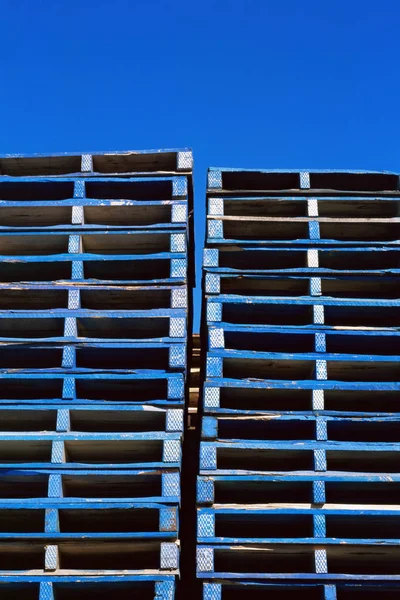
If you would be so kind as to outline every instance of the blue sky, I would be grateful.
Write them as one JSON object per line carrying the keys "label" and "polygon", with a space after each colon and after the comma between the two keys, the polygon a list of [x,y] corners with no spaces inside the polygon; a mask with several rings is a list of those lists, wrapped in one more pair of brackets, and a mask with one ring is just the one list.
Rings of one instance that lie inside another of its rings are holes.
{"label": "blue sky", "polygon": [[399,115],[400,3],[396,0],[328,0],[274,0],[137,1],[133,0],[2,0],[0,27],[1,68],[0,73],[0,153],[21,153],[119,149],[138,149],[189,146],[194,149],[196,188],[198,270],[204,225],[204,191],[207,165],[256,168],[331,168],[400,170]]}

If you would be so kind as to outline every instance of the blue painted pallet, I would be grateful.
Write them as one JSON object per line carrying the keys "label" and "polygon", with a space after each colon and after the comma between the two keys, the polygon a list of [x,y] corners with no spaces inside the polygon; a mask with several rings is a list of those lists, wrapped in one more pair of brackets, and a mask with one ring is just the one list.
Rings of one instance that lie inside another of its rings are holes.
{"label": "blue painted pallet", "polygon": [[133,257],[140,257],[145,260],[154,257],[163,257],[170,254],[177,258],[181,258],[187,253],[187,237],[185,233],[167,229],[157,230],[112,230],[87,231],[79,233],[72,233],[56,231],[0,232],[0,261],[6,263],[12,260],[23,262],[50,262],[56,260],[60,262],[68,260],[133,260]]}
{"label": "blue painted pallet", "polygon": [[237,474],[278,473],[305,471],[325,471],[363,473],[385,473],[389,475],[393,473],[400,473],[398,453],[400,449],[400,443],[328,441],[293,440],[279,441],[269,440],[257,441],[202,441],[200,445],[200,474],[204,475],[216,471],[220,474],[233,475]]}
{"label": "blue painted pallet", "polygon": [[107,342],[111,339],[125,341],[152,341],[169,343],[175,341],[183,343],[186,338],[187,314],[185,309],[116,310],[95,310],[79,309],[63,309],[23,311],[15,310],[0,311],[0,339],[5,342],[18,341],[38,342],[37,341],[71,342],[88,341]]}
{"label": "blue painted pallet", "polygon": [[0,231],[52,231],[77,233],[82,233],[86,231],[104,229],[111,233],[124,229],[133,229],[149,231],[153,229],[172,229],[178,232],[183,231],[188,227],[187,200],[159,200],[155,201],[70,199],[59,201],[0,201]]}
{"label": "blue painted pallet", "polygon": [[179,527],[178,506],[166,506],[151,503],[127,502],[120,503],[115,501],[92,502],[88,500],[86,504],[70,502],[60,505],[54,499],[42,506],[39,501],[34,507],[16,501],[12,505],[0,502],[0,540],[37,540],[43,539],[56,541],[61,540],[96,539],[100,540],[147,539],[154,539],[177,540]]}
{"label": "blue painted pallet", "polygon": [[251,296],[256,295],[289,297],[298,296],[319,296],[343,298],[380,298],[394,299],[399,297],[397,276],[350,275],[342,276],[338,273],[334,276],[312,277],[314,276],[278,275],[237,274],[206,272],[204,280],[204,292],[211,295],[216,294],[231,294]]}
{"label": "blue painted pallet", "polygon": [[183,433],[184,425],[184,413],[183,408],[163,408],[144,405],[119,405],[117,402],[106,408],[100,404],[87,405],[74,402],[68,404],[61,402],[57,405],[42,404],[28,405],[22,403],[18,405],[0,404],[0,431],[26,432],[30,431],[65,432],[73,431],[88,432],[117,432],[121,433],[148,432]]}
{"label": "blue painted pallet", "polygon": [[395,330],[349,329],[322,332],[317,328],[313,331],[305,332],[297,326],[280,327],[278,330],[275,326],[257,325],[250,328],[246,325],[225,323],[222,325],[208,326],[208,349],[212,352],[223,350],[228,353],[235,354],[240,351],[253,351],[261,354],[266,353],[278,354],[284,352],[299,354],[318,352],[334,354],[338,356],[342,354],[373,354],[381,356],[397,356],[400,352],[400,332]]}
{"label": "blue painted pallet", "polygon": [[65,600],[75,600],[79,595],[84,597],[88,600],[98,600],[99,594],[122,600],[130,600],[135,597],[150,600],[175,600],[176,575],[157,575],[145,573],[138,575],[124,575],[122,580],[120,574],[110,575],[90,575],[84,576],[78,575],[59,575],[53,571],[42,575],[29,575],[23,576],[3,575],[1,584],[2,596],[3,600],[13,600],[17,597],[29,600],[56,600],[60,593]]}
{"label": "blue painted pallet", "polygon": [[244,246],[239,249],[236,245],[219,248],[205,248],[203,256],[203,269],[207,272],[222,274],[240,274],[271,275],[277,274],[286,275],[320,276],[325,275],[369,275],[376,274],[382,276],[400,273],[400,249],[396,246],[341,247],[303,248],[280,247],[268,248],[258,245],[250,247]]}
{"label": "blue painted pallet", "polygon": [[327,190],[343,194],[347,192],[364,196],[368,194],[375,195],[376,193],[392,195],[400,190],[399,173],[383,171],[319,170],[302,169],[298,170],[270,170],[231,168],[214,168],[208,168],[207,193],[218,195],[245,191],[250,194],[259,195],[258,191],[270,191],[276,193],[283,190],[292,195],[296,189],[303,195],[309,190]]}
{"label": "blue painted pallet", "polygon": [[351,244],[361,245],[370,243],[383,244],[391,242],[398,243],[400,221],[398,217],[399,197],[350,198],[332,197],[328,198],[286,197],[227,197],[218,198],[212,197],[208,199],[207,229],[207,245],[234,244],[244,245],[255,244],[277,244],[290,240],[291,244]]}
{"label": "blue painted pallet", "polygon": [[228,507],[200,508],[197,512],[197,540],[199,544],[205,543],[230,545],[241,544],[294,544],[315,545],[321,543],[327,545],[346,544],[371,545],[400,545],[400,507],[392,508],[385,506],[371,508],[367,507],[329,508],[295,507],[289,497],[286,506],[254,506],[245,504]]}
{"label": "blue painted pallet", "polygon": [[321,506],[326,504],[347,507],[351,505],[358,505],[368,509],[373,505],[381,505],[387,508],[400,506],[400,474],[392,473],[389,476],[383,473],[351,473],[317,472],[313,473],[297,471],[293,473],[225,475],[215,474],[202,475],[197,477],[197,496],[196,501],[199,506],[211,506],[215,504],[219,507],[235,504],[247,504],[250,508],[255,505],[267,504],[272,506],[287,505],[288,499],[293,506],[298,505],[306,506],[315,505]]}
{"label": "blue painted pallet", "polygon": [[46,283],[103,283],[113,285],[184,284],[188,278],[187,256],[184,251],[180,253],[162,252],[157,254],[133,255],[58,254],[49,256],[0,257],[0,282],[26,283],[30,282],[35,284]]}
{"label": "blue painted pallet", "polygon": [[314,378],[318,380],[366,381],[371,382],[387,381],[397,382],[399,378],[400,356],[396,355],[374,355],[319,352],[304,352],[300,353],[282,352],[266,352],[250,350],[214,350],[207,353],[206,364],[206,376],[209,380],[214,377],[219,378],[250,378],[284,380],[309,380]]}
{"label": "blue painted pallet", "polygon": [[249,217],[272,216],[284,218],[320,217],[349,218],[386,218],[397,217],[400,195],[395,193],[391,195],[381,195],[377,192],[371,196],[328,195],[324,194],[300,195],[281,194],[275,195],[262,194],[257,196],[252,195],[227,195],[221,194],[218,198],[213,193],[208,200],[207,216],[211,217],[230,216],[245,216]]}
{"label": "blue painted pallet", "polygon": [[166,542],[155,540],[96,540],[92,539],[76,540],[63,540],[53,541],[49,535],[49,544],[44,540],[3,540],[0,544],[0,578],[4,581],[3,577],[20,575],[28,578],[46,575],[57,576],[87,576],[140,575],[155,576],[164,574],[179,575],[179,545],[175,542]]}
{"label": "blue painted pallet", "polygon": [[296,325],[304,329],[318,326],[336,329],[338,326],[351,327],[397,328],[400,324],[400,300],[354,299],[342,299],[303,297],[283,298],[279,297],[218,295],[207,299],[206,316],[208,324],[224,322],[253,325],[274,325],[278,327]]}
{"label": "blue painted pallet", "polygon": [[64,401],[76,401],[80,404],[129,404],[133,403],[146,405],[175,406],[184,404],[184,379],[182,373],[166,373],[162,371],[138,371],[131,375],[116,373],[99,372],[88,374],[79,373],[74,375],[61,373],[35,372],[25,372],[0,373],[0,399],[1,403],[20,405],[25,404],[54,404],[59,405]]}
{"label": "blue painted pallet", "polygon": [[132,176],[114,176],[110,173],[106,176],[97,176],[83,173],[69,176],[61,176],[56,179],[52,176],[16,176],[0,174],[0,200],[7,202],[26,202],[45,201],[61,203],[65,200],[85,199],[92,200],[162,200],[187,199],[188,193],[188,180],[186,175],[172,176],[168,174],[143,176],[139,173]]}
{"label": "blue painted pallet", "polygon": [[188,183],[186,177],[154,178],[128,178],[62,179],[54,180],[42,178],[9,178],[5,179],[0,177],[0,211],[1,229],[7,230],[52,228],[59,229],[75,229],[154,228],[159,224],[161,228],[185,228],[188,223]]}
{"label": "blue painted pallet", "polygon": [[330,380],[300,380],[290,381],[271,379],[244,379],[214,378],[204,382],[203,401],[204,408],[207,412],[222,408],[223,411],[240,410],[269,412],[298,411],[308,412],[312,410],[320,413],[336,415],[343,412],[362,416],[382,413],[395,414],[399,413],[398,395],[400,387],[399,382],[353,382]]}
{"label": "blue painted pallet", "polygon": [[110,468],[151,468],[179,467],[181,462],[181,450],[182,442],[180,433],[151,432],[131,433],[49,432],[0,432],[0,464],[2,469],[27,468],[49,468],[53,465],[62,468],[94,468],[94,466],[105,469]]}
{"label": "blue painted pallet", "polygon": [[140,175],[149,174],[152,178],[156,174],[177,173],[186,172],[190,174],[193,167],[193,160],[192,151],[186,147],[181,149],[166,149],[90,152],[17,154],[0,154],[0,174],[4,176],[22,177],[31,176],[41,176],[64,177],[68,174],[87,177],[91,175],[128,174]]}
{"label": "blue painted pallet", "polygon": [[359,417],[300,415],[281,413],[261,413],[257,415],[249,415],[238,410],[235,414],[211,416],[205,414],[202,420],[201,433],[202,439],[224,441],[266,440],[270,441],[287,440],[306,440],[358,442],[377,442],[382,443],[391,442],[395,443],[400,442],[400,416]]}
{"label": "blue painted pallet", "polygon": [[12,369],[26,370],[45,369],[51,371],[60,369],[64,372],[89,372],[102,370],[124,372],[130,372],[134,370],[186,370],[186,344],[174,342],[117,342],[107,343],[75,343],[67,342],[63,344],[45,343],[0,343],[0,371]]}
{"label": "blue painted pallet", "polygon": [[186,234],[166,230],[145,232],[128,230],[114,233],[107,231],[68,235],[57,232],[36,232],[15,234],[5,233],[0,234],[0,281],[5,282],[25,282],[30,281],[51,282],[71,279],[77,282],[93,280],[97,283],[103,280],[118,283],[150,282],[154,283],[172,281],[177,283],[184,282],[187,276],[187,261]]}
{"label": "blue painted pallet", "polygon": [[285,584],[273,583],[265,583],[253,581],[232,581],[227,580],[216,583],[203,583],[202,600],[223,600],[234,597],[238,600],[250,597],[259,600],[276,600],[280,598],[287,600],[292,600],[300,598],[307,598],[307,600],[374,600],[379,597],[385,600],[392,600],[400,594],[400,587],[398,582],[388,583],[380,582],[374,585],[366,583],[349,583],[327,584],[289,582]]}
{"label": "blue painted pallet", "polygon": [[316,545],[276,544],[227,546],[223,545],[198,545],[197,550],[197,577],[203,579],[281,580],[295,582],[296,580],[325,581],[400,581],[398,562],[400,551],[400,546],[360,545],[355,544],[343,545],[339,544],[325,545],[321,543]]}
{"label": "blue painted pallet", "polygon": [[72,281],[56,284],[49,283],[31,284],[25,282],[11,283],[0,283],[0,310],[50,310],[62,308],[97,310],[144,310],[176,308],[188,309],[188,290],[186,285],[142,285],[138,286],[90,284]]}
{"label": "blue painted pallet", "polygon": [[237,245],[258,245],[262,246],[289,243],[296,246],[313,245],[317,246],[329,245],[362,246],[368,244],[381,245],[400,244],[400,218],[386,219],[349,219],[319,218],[304,218],[300,217],[291,219],[268,217],[256,218],[220,217],[219,219],[207,218],[207,242],[208,246]]}
{"label": "blue painted pallet", "polygon": [[91,230],[105,229],[111,233],[123,229],[136,229],[141,230],[164,229],[185,230],[188,225],[186,201],[122,201],[118,200],[88,201],[78,202],[73,200],[58,202],[31,202],[27,208],[27,202],[9,202],[0,200],[0,231],[8,232],[15,231],[49,231],[70,232],[76,234]]}
{"label": "blue painted pallet", "polygon": [[102,469],[97,467],[89,469],[77,469],[59,468],[54,464],[50,468],[20,469],[16,468],[0,469],[0,501],[3,505],[12,506],[16,503],[29,507],[40,505],[46,506],[55,502],[60,506],[72,503],[77,504],[112,502],[125,503],[123,502],[160,503],[167,505],[180,505],[180,471],[176,468],[166,468],[154,470],[148,469]]}
{"label": "blue painted pallet", "polygon": [[147,503],[122,503],[106,501],[94,503],[88,500],[86,504],[70,502],[59,505],[55,499],[42,506],[38,501],[35,507],[29,507],[22,503],[4,504],[0,501],[0,544],[2,539],[12,540],[25,539],[70,540],[85,539],[111,540],[122,539],[158,539],[173,540],[177,538],[179,526],[178,507]]}

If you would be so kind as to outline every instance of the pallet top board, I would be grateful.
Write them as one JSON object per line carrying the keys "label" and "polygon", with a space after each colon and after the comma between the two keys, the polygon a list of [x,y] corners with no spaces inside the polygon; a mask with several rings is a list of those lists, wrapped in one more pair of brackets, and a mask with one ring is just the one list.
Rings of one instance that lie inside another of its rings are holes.
{"label": "pallet top board", "polygon": [[193,167],[193,158],[191,149],[163,149],[159,150],[88,152],[82,153],[36,154],[6,154],[0,155],[0,174],[14,176],[57,176],[69,174],[81,174],[86,176],[91,173],[100,174],[108,174],[115,173],[122,174],[139,173],[143,174],[191,172]]}
{"label": "pallet top board", "polygon": [[286,170],[273,170],[210,168],[208,172],[208,193],[252,192],[267,191],[276,192],[284,190],[290,191],[297,190],[304,194],[306,190],[334,191],[352,193],[399,192],[399,174],[391,172],[367,171],[351,171],[341,170],[334,171]]}

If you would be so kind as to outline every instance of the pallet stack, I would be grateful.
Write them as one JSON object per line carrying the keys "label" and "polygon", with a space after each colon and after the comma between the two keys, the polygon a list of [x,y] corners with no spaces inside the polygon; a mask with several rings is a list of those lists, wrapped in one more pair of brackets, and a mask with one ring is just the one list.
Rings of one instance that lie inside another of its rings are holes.
{"label": "pallet stack", "polygon": [[179,565],[178,515],[180,500],[180,472],[187,369],[187,343],[191,330],[191,290],[193,282],[193,260],[188,261],[188,248],[192,243],[192,156],[190,151],[156,151],[101,154],[0,157],[0,574],[2,599],[56,600],[114,598],[173,600]]}
{"label": "pallet stack", "polygon": [[204,346],[204,378],[198,487],[197,576],[202,582],[202,600],[230,600],[242,598],[298,598],[336,600],[391,598],[400,596],[400,482],[400,248],[400,196],[398,175],[386,173],[308,172],[276,172],[211,169],[208,178],[207,236],[204,257],[204,313],[201,339]]}

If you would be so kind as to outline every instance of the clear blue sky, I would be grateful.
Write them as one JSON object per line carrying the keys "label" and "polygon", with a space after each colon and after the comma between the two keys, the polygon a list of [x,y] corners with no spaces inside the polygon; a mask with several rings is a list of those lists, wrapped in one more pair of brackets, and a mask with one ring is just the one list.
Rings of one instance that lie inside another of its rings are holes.
{"label": "clear blue sky", "polygon": [[158,0],[1,0],[0,42],[1,54],[0,85],[0,108],[1,114],[0,153],[16,153],[153,148],[191,146],[194,150],[196,186],[198,269],[204,228],[204,197],[206,166],[280,168],[352,168],[400,170],[400,105],[399,101],[400,9],[399,0],[273,0]]}

